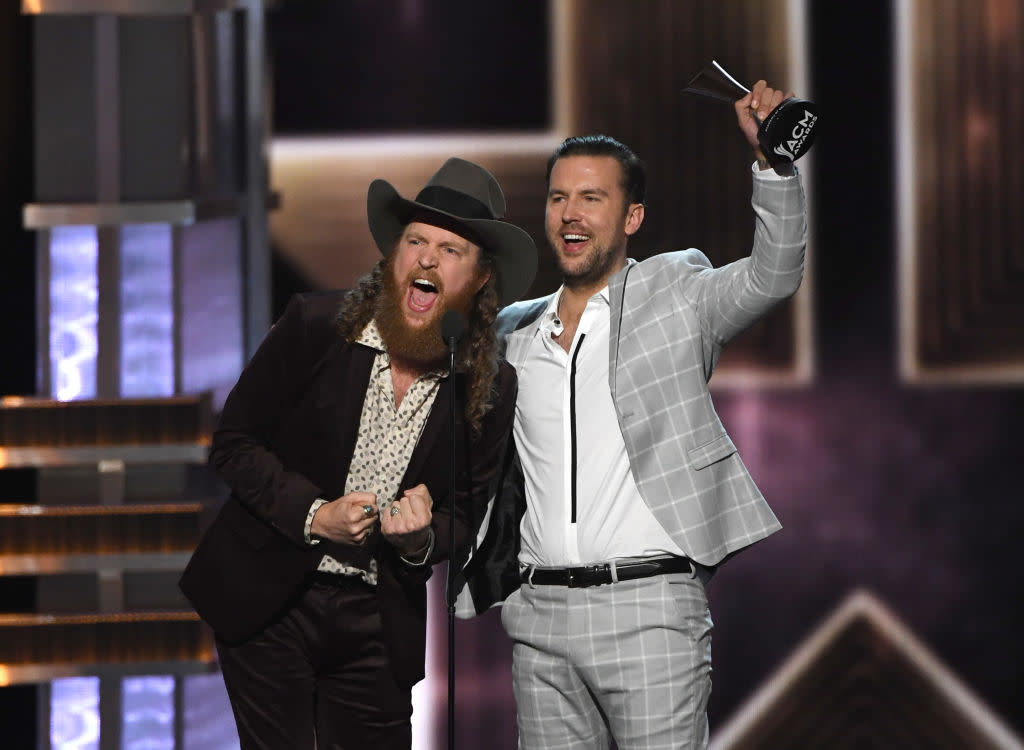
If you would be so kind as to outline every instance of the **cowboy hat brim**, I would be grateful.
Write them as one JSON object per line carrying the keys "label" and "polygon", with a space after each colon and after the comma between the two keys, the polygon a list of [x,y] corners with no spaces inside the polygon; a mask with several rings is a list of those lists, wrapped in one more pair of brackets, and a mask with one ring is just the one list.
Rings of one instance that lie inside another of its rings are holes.
{"label": "cowboy hat brim", "polygon": [[482,250],[492,259],[497,275],[497,289],[499,305],[503,307],[521,298],[532,284],[537,268],[537,254],[535,245],[529,234],[517,226],[503,220],[466,218],[402,197],[389,182],[377,178],[369,186],[367,197],[367,213],[369,229],[382,255],[388,256],[408,223],[415,215],[419,220],[431,214],[444,218],[446,224],[462,225],[482,243]]}

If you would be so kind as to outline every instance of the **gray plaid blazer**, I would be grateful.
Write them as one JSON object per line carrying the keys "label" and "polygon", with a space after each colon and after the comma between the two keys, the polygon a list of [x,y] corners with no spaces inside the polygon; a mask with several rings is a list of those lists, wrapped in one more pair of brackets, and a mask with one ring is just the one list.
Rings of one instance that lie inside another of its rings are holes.
{"label": "gray plaid blazer", "polygon": [[[725,344],[798,289],[802,275],[806,233],[805,201],[798,175],[780,180],[754,179],[755,231],[751,256],[715,269],[703,253],[695,249],[661,254],[639,263],[632,260],[609,280],[610,308],[609,385],[632,472],[643,501],[681,549],[707,567],[782,528],[743,463],[713,406],[708,383]],[[517,562],[520,520],[525,509],[521,469],[511,440],[503,474],[478,547],[465,571],[475,612],[501,601],[519,585]],[[507,361],[519,370],[551,296],[513,304],[501,311],[496,325]],[[459,613],[471,614],[464,605]]]}

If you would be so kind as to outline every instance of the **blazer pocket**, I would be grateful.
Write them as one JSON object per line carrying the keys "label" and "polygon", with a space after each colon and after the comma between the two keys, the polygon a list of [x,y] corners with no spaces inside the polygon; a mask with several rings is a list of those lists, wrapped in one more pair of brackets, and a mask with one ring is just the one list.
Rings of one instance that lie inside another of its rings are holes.
{"label": "blazer pocket", "polygon": [[700,470],[735,453],[737,449],[727,433],[722,435],[706,443],[688,450],[688,456],[690,467],[694,470]]}

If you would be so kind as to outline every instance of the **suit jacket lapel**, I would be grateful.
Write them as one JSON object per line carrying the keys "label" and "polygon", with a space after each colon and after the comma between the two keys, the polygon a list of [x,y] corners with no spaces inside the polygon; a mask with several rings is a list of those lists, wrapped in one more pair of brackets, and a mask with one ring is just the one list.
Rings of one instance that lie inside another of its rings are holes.
{"label": "suit jacket lapel", "polygon": [[[402,487],[406,486],[404,477],[415,476],[424,476],[426,472],[427,460],[437,448],[448,446],[448,432],[450,421],[451,386],[449,379],[445,378],[441,381],[431,410],[418,441],[410,457],[409,463],[403,479]],[[448,469],[447,462],[443,468],[446,476]]]}
{"label": "suit jacket lapel", "polygon": [[506,351],[506,359],[517,370],[521,369],[524,363],[526,353],[530,342],[536,334],[539,327],[539,320],[528,325],[527,327],[513,333],[508,336]]}
{"label": "suit jacket lapel", "polygon": [[318,377],[320,396],[314,403],[315,408],[327,410],[328,418],[336,427],[337,444],[314,449],[325,450],[337,458],[331,471],[332,485],[344,492],[345,482],[358,435],[358,430],[373,363],[376,353],[373,349],[360,345],[341,346],[342,355],[334,358],[326,364]]}
{"label": "suit jacket lapel", "polygon": [[624,297],[627,277],[636,261],[632,259],[627,259],[627,265],[609,279],[610,320],[609,339],[609,385],[613,398],[616,391],[616,379],[621,325],[624,307]]}
{"label": "suit jacket lapel", "polygon": [[543,314],[553,295],[536,300],[535,304],[526,312],[523,319],[530,321],[526,325],[508,334],[505,343],[505,358],[517,371],[521,369],[525,363],[529,345],[539,329]]}

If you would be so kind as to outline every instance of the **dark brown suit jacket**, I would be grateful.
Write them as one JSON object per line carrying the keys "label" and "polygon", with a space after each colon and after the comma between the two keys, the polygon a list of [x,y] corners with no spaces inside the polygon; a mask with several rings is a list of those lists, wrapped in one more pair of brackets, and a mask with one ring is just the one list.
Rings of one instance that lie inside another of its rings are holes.
{"label": "dark brown suit jacket", "polygon": [[[342,292],[297,295],[267,336],[227,398],[213,440],[210,459],[232,494],[200,541],[180,581],[181,589],[221,640],[238,644],[260,631],[291,604],[331,543],[310,546],[304,542],[304,525],[309,508],[316,498],[331,500],[343,495],[375,351],[344,342],[333,323]],[[496,473],[511,431],[517,379],[511,367],[502,361],[496,383],[498,398],[485,420],[481,438],[472,444],[461,416],[464,392],[460,386],[456,431],[455,549],[463,550],[475,534],[487,503],[487,484]],[[431,566],[415,567],[404,563],[378,532],[376,541],[379,569],[377,590],[386,642],[398,682],[410,686],[424,676],[427,580]],[[399,489],[426,484],[434,502],[432,524],[436,540],[430,564],[448,559],[453,546],[449,533],[450,400],[452,383],[444,379]],[[344,558],[344,545],[333,547]]]}

